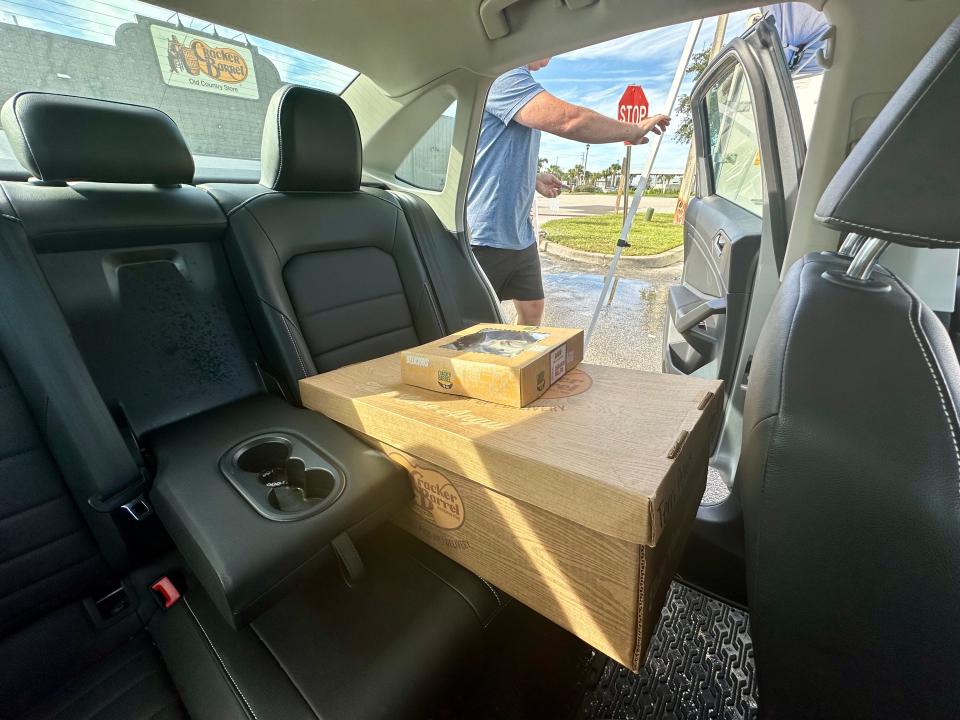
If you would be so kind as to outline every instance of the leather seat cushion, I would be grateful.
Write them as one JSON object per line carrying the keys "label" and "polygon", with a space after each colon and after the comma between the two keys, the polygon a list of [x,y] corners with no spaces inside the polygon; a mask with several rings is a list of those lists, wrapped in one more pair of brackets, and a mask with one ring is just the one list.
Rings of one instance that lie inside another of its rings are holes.
{"label": "leather seat cushion", "polygon": [[188,716],[168,675],[158,652],[145,632],[140,632],[119,648],[83,672],[65,682],[57,692],[22,717],[22,720],[66,720],[70,719],[99,720],[187,720]]}

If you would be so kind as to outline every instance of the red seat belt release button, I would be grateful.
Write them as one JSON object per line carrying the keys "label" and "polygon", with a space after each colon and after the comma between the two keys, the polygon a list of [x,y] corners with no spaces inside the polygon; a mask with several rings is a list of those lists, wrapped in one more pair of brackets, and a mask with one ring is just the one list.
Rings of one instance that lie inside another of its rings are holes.
{"label": "red seat belt release button", "polygon": [[180,593],[169,578],[167,576],[163,576],[152,584],[151,588],[156,594],[158,599],[166,610],[175,604],[181,597]]}

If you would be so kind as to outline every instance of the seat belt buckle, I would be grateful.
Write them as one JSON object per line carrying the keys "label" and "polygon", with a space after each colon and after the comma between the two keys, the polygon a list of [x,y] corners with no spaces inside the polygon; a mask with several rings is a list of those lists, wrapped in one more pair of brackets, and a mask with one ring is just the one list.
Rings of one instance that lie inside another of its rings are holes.
{"label": "seat belt buckle", "polygon": [[151,515],[153,511],[150,505],[142,495],[120,507],[125,511],[137,522],[142,521]]}
{"label": "seat belt buckle", "polygon": [[154,597],[163,609],[168,609],[181,599],[181,594],[169,577],[163,576],[150,585]]}

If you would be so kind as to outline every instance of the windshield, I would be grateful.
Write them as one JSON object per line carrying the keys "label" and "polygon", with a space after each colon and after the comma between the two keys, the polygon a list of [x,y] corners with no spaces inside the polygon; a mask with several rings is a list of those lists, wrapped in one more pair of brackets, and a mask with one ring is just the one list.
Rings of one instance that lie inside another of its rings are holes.
{"label": "windshield", "polygon": [[[164,110],[178,124],[195,158],[198,179],[258,179],[261,136],[268,101],[276,89],[289,82],[339,93],[358,75],[356,71],[308,53],[146,3],[129,0],[0,0],[0,104],[20,90],[39,90],[140,104]],[[6,136],[0,132],[0,172],[10,173],[23,170],[13,157]]]}

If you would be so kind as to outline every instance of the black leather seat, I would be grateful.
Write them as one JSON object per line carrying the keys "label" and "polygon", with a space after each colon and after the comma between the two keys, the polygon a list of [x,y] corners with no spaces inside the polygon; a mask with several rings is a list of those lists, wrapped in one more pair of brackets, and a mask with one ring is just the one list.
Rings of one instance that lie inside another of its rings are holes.
{"label": "black leather seat", "polygon": [[822,197],[816,216],[830,226],[871,236],[854,260],[829,253],[807,255],[788,270],[771,310],[754,356],[744,416],[744,440],[736,484],[744,510],[751,623],[756,655],[761,718],[955,718],[960,704],[960,465],[958,407],[960,368],[945,327],[910,287],[879,266],[869,274],[870,261],[888,241],[920,248],[956,247],[960,242],[957,116],[960,111],[960,19],[948,29],[895,94],[840,169]]}
{"label": "black leather seat", "polygon": [[296,382],[302,377],[411,347],[478,321],[496,321],[496,311],[485,285],[464,249],[442,227],[431,210],[412,196],[361,186],[361,144],[354,113],[339,96],[299,86],[285,86],[272,97],[263,134],[261,185],[212,184],[204,187],[217,198],[229,218],[228,253],[246,304],[262,343],[269,368],[279,377],[294,398],[300,398]]}
{"label": "black leather seat", "polygon": [[[501,601],[482,581],[419,542],[387,527],[357,542],[368,573],[353,589],[342,582],[336,563],[330,563],[239,631],[229,627],[176,554],[144,568],[131,554],[109,511],[142,494],[154,457],[138,454],[162,433],[260,404],[276,412],[292,408],[264,391],[258,346],[241,304],[221,246],[227,221],[210,195],[189,185],[194,165],[178,129],[166,115],[148,108],[40,93],[16,95],[0,113],[15,153],[38,181],[0,183],[0,350],[13,372],[0,363],[0,548],[0,717],[178,718],[237,718],[396,717],[419,714],[497,612]],[[144,590],[159,574],[180,573],[184,599],[161,611]],[[116,588],[124,577],[131,606],[121,614],[103,621],[90,601]],[[165,539],[159,531],[149,539],[163,546]],[[121,421],[128,445],[113,420]]]}

